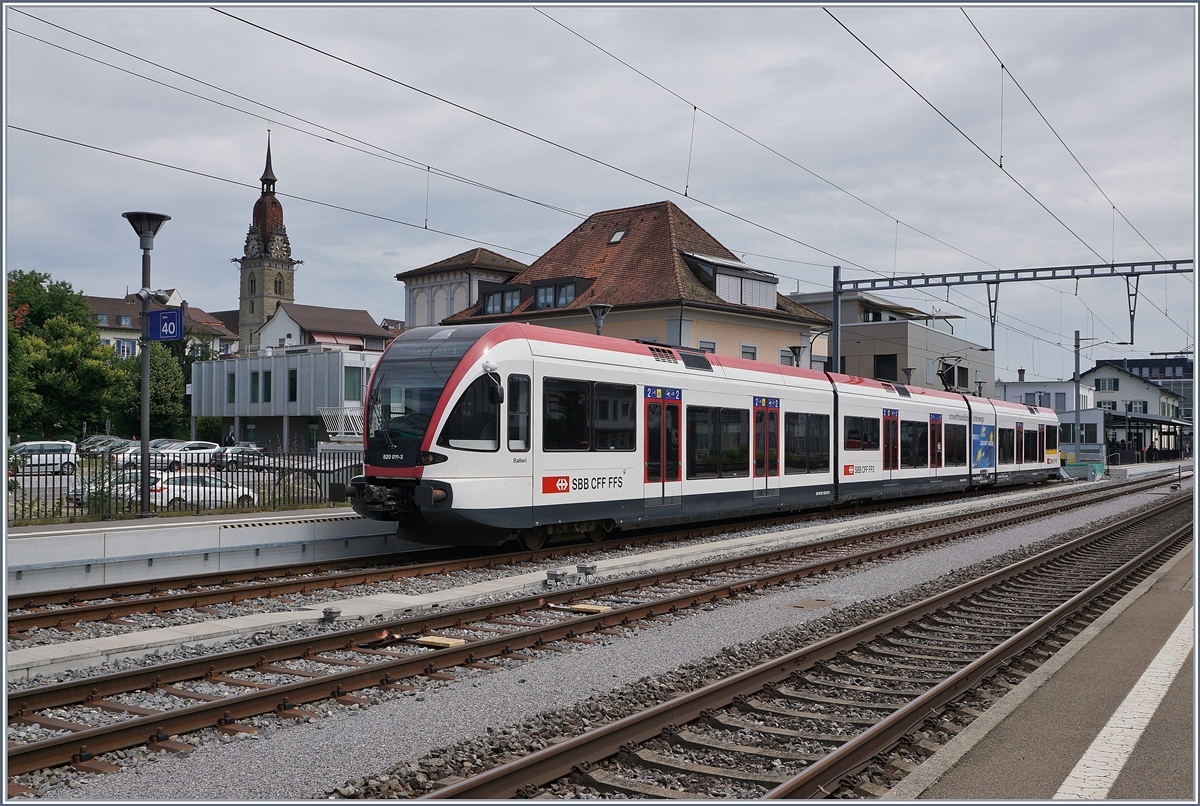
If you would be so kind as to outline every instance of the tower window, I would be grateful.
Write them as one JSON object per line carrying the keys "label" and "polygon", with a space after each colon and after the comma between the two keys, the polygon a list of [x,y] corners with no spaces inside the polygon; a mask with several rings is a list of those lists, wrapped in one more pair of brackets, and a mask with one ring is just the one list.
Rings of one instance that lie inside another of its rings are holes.
{"label": "tower window", "polygon": [[283,289],[284,285],[283,280],[283,274],[278,274],[275,279],[274,284],[274,293],[279,296],[283,296]]}
{"label": "tower window", "polygon": [[248,277],[248,293],[252,294],[256,294],[256,277],[252,272]]}
{"label": "tower window", "polygon": [[249,313],[253,314],[254,312],[254,301],[250,299],[249,304]]}

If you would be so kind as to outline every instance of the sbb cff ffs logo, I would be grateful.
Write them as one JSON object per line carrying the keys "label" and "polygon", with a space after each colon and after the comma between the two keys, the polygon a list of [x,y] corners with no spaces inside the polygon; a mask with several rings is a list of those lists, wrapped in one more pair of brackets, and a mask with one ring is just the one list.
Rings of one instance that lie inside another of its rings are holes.
{"label": "sbb cff ffs logo", "polygon": [[542,479],[542,494],[564,493],[568,492],[570,488],[570,476],[549,476]]}

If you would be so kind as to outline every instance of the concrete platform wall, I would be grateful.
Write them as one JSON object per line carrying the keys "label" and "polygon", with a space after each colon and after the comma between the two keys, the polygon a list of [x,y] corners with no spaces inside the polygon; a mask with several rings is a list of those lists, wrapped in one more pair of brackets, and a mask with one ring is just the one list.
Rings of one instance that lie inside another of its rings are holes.
{"label": "concrete platform wall", "polygon": [[425,547],[398,540],[392,524],[352,516],[299,518],[238,522],[104,524],[32,534],[8,535],[6,542],[8,595],[58,589],[267,567],[276,565],[385,555]]}

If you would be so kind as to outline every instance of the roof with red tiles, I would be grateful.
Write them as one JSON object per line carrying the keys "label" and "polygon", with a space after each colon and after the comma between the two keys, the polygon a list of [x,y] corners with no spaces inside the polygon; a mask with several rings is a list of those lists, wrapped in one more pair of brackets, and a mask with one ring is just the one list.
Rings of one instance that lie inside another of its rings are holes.
{"label": "roof with red tiles", "polygon": [[[701,282],[685,262],[681,253],[699,254],[740,264],[741,260],[673,203],[666,201],[651,204],[601,212],[591,216],[527,268],[506,283],[527,285],[550,279],[575,277],[592,281],[564,308],[535,311],[535,299],[527,299],[510,314],[478,316],[479,304],[449,317],[445,321],[495,321],[538,314],[585,309],[588,304],[601,301],[619,308],[684,303],[827,325],[827,319],[777,293],[774,310],[727,302]],[[615,233],[624,230],[624,235],[614,241]]]}
{"label": "roof with red tiles", "polygon": [[394,275],[398,281],[449,270],[471,268],[482,268],[505,272],[515,275],[526,270],[529,267],[525,264],[485,248],[477,248],[425,266]]}

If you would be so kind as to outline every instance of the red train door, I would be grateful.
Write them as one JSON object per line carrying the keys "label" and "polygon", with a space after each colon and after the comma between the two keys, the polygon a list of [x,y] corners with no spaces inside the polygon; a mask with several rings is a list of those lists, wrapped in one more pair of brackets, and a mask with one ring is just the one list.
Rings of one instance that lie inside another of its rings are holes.
{"label": "red train door", "polygon": [[754,489],[756,495],[777,495],[779,487],[779,441],[780,431],[779,398],[754,397],[754,454],[753,461]]}
{"label": "red train door", "polygon": [[646,507],[680,506],[682,489],[681,464],[681,390],[646,386],[644,393],[644,420],[645,424],[644,457],[644,497]]}
{"label": "red train door", "polygon": [[1047,464],[1046,453],[1046,437],[1045,432],[1046,426],[1043,424],[1038,424],[1038,431],[1037,456],[1035,461],[1039,464]]}
{"label": "red train door", "polygon": [[942,414],[936,413],[931,413],[929,427],[930,450],[929,457],[931,476],[937,476],[941,475],[938,471],[944,467],[943,428],[943,421]]}
{"label": "red train door", "polygon": [[1024,428],[1022,422],[1017,422],[1015,426],[1015,464],[1019,465],[1023,464],[1025,460],[1024,453]]}
{"label": "red train door", "polygon": [[900,442],[899,435],[899,412],[895,409],[883,409],[882,449],[883,477],[886,481],[898,478],[896,473],[899,469]]}

